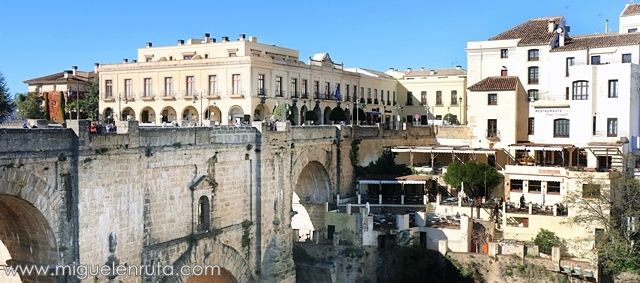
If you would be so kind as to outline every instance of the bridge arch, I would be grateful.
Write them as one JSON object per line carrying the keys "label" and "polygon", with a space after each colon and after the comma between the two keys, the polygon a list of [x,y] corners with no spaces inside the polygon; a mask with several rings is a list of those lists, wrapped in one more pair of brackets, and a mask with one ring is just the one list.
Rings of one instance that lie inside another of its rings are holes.
{"label": "bridge arch", "polygon": [[[63,174],[59,175],[62,188],[57,190],[41,177],[29,170],[3,167],[0,171],[0,239],[12,260],[10,264],[57,264],[60,259],[66,262],[73,261],[75,252],[71,246],[67,249],[58,251],[59,245],[68,245],[72,235],[60,233],[61,227],[69,222],[60,215],[69,215],[62,196],[70,184],[70,180]],[[51,282],[53,278],[35,278],[23,277],[25,282]]]}
{"label": "bridge arch", "polygon": [[314,233],[322,233],[324,230],[324,214],[326,210],[325,204],[332,201],[331,179],[328,172],[323,164],[317,161],[310,161],[300,171],[295,180],[292,192],[292,210],[296,213],[292,216],[291,223],[291,228],[298,231],[299,238],[303,241],[314,237]]}
{"label": "bridge arch", "polygon": [[224,268],[214,269],[210,271],[209,270],[206,274],[190,276],[185,283],[237,283],[237,280],[231,272]]}

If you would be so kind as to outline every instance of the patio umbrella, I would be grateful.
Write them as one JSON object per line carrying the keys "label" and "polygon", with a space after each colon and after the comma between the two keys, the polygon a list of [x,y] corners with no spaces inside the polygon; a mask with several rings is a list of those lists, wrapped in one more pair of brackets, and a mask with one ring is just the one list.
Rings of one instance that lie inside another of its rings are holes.
{"label": "patio umbrella", "polygon": [[465,197],[466,196],[464,190],[464,182],[461,182],[460,193],[462,197]]}

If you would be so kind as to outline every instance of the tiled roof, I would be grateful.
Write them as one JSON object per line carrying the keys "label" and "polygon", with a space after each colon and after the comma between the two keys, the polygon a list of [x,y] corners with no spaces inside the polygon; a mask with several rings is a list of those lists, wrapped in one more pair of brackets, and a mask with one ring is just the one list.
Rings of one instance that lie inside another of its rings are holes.
{"label": "tiled roof", "polygon": [[435,74],[431,74],[431,69],[417,70],[410,70],[404,71],[404,77],[414,77],[437,76],[454,76],[465,75],[467,74],[466,70],[462,69],[451,68],[448,68],[444,69],[433,69],[434,73]]}
{"label": "tiled roof", "polygon": [[615,33],[607,33],[607,34],[576,36],[572,36],[563,46],[552,49],[552,51],[564,51],[581,50],[589,48],[598,48],[633,45],[640,45],[640,33],[619,34]]}
{"label": "tiled roof", "polygon": [[488,77],[480,81],[473,85],[468,88],[471,91],[501,91],[516,90],[519,84],[519,80],[517,76],[495,76],[493,77]]}
{"label": "tiled roof", "polygon": [[[64,72],[60,72],[48,75],[26,80],[22,83],[29,84],[62,84],[67,82],[67,79],[64,78]],[[96,74],[92,72],[77,71],[76,78],[80,81],[86,82],[90,80],[95,78]]]}
{"label": "tiled roof", "polygon": [[631,16],[640,14],[640,4],[628,4],[625,8],[621,15],[622,16]]}
{"label": "tiled roof", "polygon": [[549,21],[554,21],[559,24],[563,19],[562,17],[548,17],[546,18],[538,18],[529,20],[489,39],[490,40],[499,40],[520,39],[517,46],[525,46],[549,44],[555,35],[554,31],[549,32]]}

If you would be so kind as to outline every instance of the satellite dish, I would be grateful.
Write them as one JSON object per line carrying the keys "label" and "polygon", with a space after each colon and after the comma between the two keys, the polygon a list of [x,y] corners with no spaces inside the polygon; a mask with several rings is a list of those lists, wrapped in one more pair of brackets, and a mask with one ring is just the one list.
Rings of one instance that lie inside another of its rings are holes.
{"label": "satellite dish", "polygon": [[559,27],[556,29],[556,33],[560,34],[563,33],[564,29],[561,27]]}

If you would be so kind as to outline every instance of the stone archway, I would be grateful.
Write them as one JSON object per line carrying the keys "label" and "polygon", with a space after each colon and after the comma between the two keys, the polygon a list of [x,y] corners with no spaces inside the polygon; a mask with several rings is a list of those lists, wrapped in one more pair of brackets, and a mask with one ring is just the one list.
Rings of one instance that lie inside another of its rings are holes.
{"label": "stone archway", "polygon": [[[4,194],[0,194],[0,242],[2,246],[0,249],[5,252],[0,261],[6,261],[9,257],[8,265],[12,266],[21,265],[30,265],[43,266],[56,264],[58,260],[56,238],[46,218],[39,210],[26,200],[10,195]],[[20,278],[25,282],[55,282],[55,278],[33,274],[28,275],[24,274]]]}
{"label": "stone archway", "polygon": [[299,113],[298,108],[295,104],[291,107],[290,114],[291,112],[289,119],[291,122],[291,126],[300,125],[299,120]]}
{"label": "stone archway", "polygon": [[328,107],[325,107],[323,115],[323,124],[326,125],[330,125],[331,123],[330,119],[331,107],[327,106]]}
{"label": "stone archway", "polygon": [[268,119],[270,115],[268,108],[262,103],[259,103],[254,110],[254,114],[253,120],[256,121],[263,121],[268,120]]}
{"label": "stone archway", "polygon": [[228,125],[239,125],[243,123],[244,123],[244,111],[241,106],[235,105],[231,107],[230,106],[228,113]]}
{"label": "stone archway", "polygon": [[198,123],[199,121],[199,114],[197,109],[193,106],[188,106],[183,109],[181,117],[183,122],[185,121],[189,123]]}
{"label": "stone archway", "polygon": [[103,110],[103,121],[106,123],[112,123],[114,120],[114,112],[112,108],[108,107]]}
{"label": "stone archway", "polygon": [[315,161],[311,161],[301,170],[296,181],[292,195],[292,208],[296,213],[291,220],[291,227],[298,230],[300,238],[303,240],[307,238],[313,238],[314,231],[324,231],[324,216],[326,208],[325,205],[332,200],[331,193],[331,181],[328,173],[324,166],[319,162]]}
{"label": "stone archway", "polygon": [[301,107],[300,114],[300,125],[304,125],[306,121],[305,115],[308,110],[305,104]]}
{"label": "stone archway", "polygon": [[122,121],[135,120],[135,112],[131,107],[127,107],[123,109],[121,113],[121,119]]}
{"label": "stone archway", "polygon": [[218,107],[214,106],[209,106],[205,111],[204,116],[205,120],[209,120],[211,125],[220,125],[222,121],[221,119],[222,119],[221,111]]}
{"label": "stone archway", "polygon": [[141,112],[140,121],[142,123],[155,123],[156,121],[155,112],[153,109],[153,108],[146,106],[148,107],[144,107]]}
{"label": "stone archway", "polygon": [[176,112],[174,108],[170,106],[166,106],[168,107],[163,108],[161,112],[161,123],[170,123],[176,120],[177,116]]}
{"label": "stone archway", "polygon": [[215,269],[210,272],[207,272],[207,274],[191,276],[185,283],[206,283],[204,282],[211,283],[237,283],[238,281],[231,272],[223,268],[218,268],[220,269]]}

